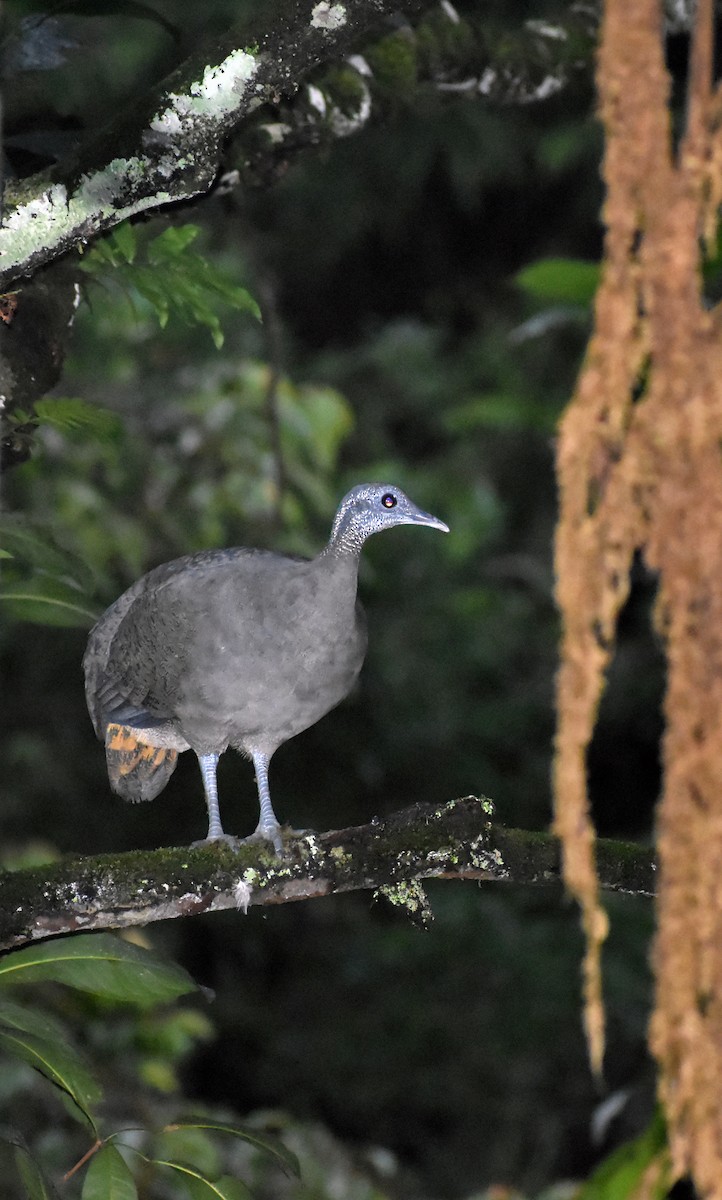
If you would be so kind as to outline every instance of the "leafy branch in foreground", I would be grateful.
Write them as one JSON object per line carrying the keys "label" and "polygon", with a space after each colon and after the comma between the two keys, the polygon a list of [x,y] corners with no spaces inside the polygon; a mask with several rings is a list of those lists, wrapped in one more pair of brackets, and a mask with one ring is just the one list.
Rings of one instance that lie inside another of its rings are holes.
{"label": "leafy branch in foreground", "polygon": [[260,320],[260,308],[247,289],[234,284],[207,258],[189,248],[201,231],[196,225],[171,226],[151,240],[140,240],[132,224],[127,220],[94,247],[82,260],[81,269],[94,280],[102,283],[110,276],[123,288],[131,300],[133,291],[151,306],[163,329],[172,315],[189,324],[199,324],[209,329],[216,348],[222,348],[224,337],[216,307],[221,303],[237,311],[246,312]]}
{"label": "leafy branch in foreground", "polygon": [[[195,984],[183,969],[160,960],[147,950],[105,934],[76,936],[17,951],[0,959],[0,1061],[14,1058],[28,1064],[57,1088],[68,1114],[92,1134],[94,1140],[64,1176],[65,1182],[87,1168],[82,1193],[84,1200],[112,1196],[130,1200],[138,1194],[132,1158],[155,1171],[187,1174],[197,1194],[232,1200],[247,1193],[244,1184],[215,1168],[209,1140],[226,1134],[273,1158],[286,1173],[299,1175],[296,1157],[277,1141],[251,1128],[202,1115],[178,1119],[157,1128],[121,1128],[103,1134],[99,1111],[103,1091],[92,1067],[72,1039],[64,1022],[36,1007],[7,998],[9,990],[51,982],[86,993],[105,1006],[113,1003],[148,1011],[195,990]],[[30,1200],[53,1196],[44,1167],[22,1138],[13,1134],[1,1139],[12,1148],[17,1170]]]}
{"label": "leafy branch in foreground", "polygon": [[27,520],[22,514],[6,514],[0,520],[0,557],[2,561],[2,573],[0,579],[0,611],[7,618],[58,626],[74,626],[89,627],[99,614],[91,597],[95,589],[94,576],[79,556],[72,554],[56,542],[51,532],[39,523]]}

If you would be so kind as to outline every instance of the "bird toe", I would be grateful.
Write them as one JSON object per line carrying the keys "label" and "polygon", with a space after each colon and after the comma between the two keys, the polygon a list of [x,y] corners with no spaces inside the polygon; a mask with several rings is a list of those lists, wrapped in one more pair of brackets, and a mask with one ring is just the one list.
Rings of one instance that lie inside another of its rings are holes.
{"label": "bird toe", "polygon": [[216,843],[226,844],[230,849],[237,850],[244,840],[229,834],[223,833],[197,840],[191,843],[191,848],[206,848]]}
{"label": "bird toe", "polygon": [[276,822],[272,824],[259,824],[253,834],[249,835],[245,840],[246,842],[261,841],[270,842],[278,855],[283,854],[283,841],[281,833],[281,828],[280,823]]}

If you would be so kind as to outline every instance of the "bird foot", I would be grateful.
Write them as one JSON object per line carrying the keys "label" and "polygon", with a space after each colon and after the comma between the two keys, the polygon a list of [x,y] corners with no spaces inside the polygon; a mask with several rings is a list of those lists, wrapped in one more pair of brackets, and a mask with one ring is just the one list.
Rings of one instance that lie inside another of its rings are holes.
{"label": "bird foot", "polygon": [[288,849],[291,842],[315,835],[315,831],[310,829],[296,829],[286,825],[279,825],[265,828],[257,827],[253,834],[242,840],[249,842],[262,841],[260,840],[271,842],[277,854],[281,855]]}
{"label": "bird foot", "polygon": [[283,836],[280,824],[270,826],[258,826],[252,834],[242,838],[223,833],[210,836],[191,842],[191,848],[205,848],[215,843],[223,843],[233,850],[238,850],[243,844],[262,842],[271,843],[276,854],[282,855],[284,850],[283,837],[289,841],[302,838],[314,832],[310,830],[283,827]]}
{"label": "bird foot", "polygon": [[278,855],[283,854],[283,842],[281,834],[281,826],[277,823],[265,825],[259,823],[255,831],[250,835],[243,839],[244,842],[254,842],[263,841],[270,842]]}
{"label": "bird foot", "polygon": [[191,843],[191,848],[205,848],[216,843],[223,843],[233,850],[237,850],[242,843],[243,839],[224,833],[220,833],[197,840]]}

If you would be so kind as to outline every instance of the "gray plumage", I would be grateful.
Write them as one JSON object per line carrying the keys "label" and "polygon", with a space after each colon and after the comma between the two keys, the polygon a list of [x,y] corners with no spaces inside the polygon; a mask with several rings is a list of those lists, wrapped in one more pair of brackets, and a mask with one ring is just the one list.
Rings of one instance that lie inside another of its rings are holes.
{"label": "gray plumage", "polygon": [[402,491],[392,486],[364,484],[351,490],[339,506],[327,547],[313,560],[296,559],[267,551],[241,548],[200,552],[157,567],[134,584],[103,615],[90,633],[84,660],[87,704],[97,736],[105,741],[110,785],[128,800],[152,799],[162,790],[175,767],[178,753],[191,748],[199,758],[209,814],[208,840],[225,839],[219,816],[215,777],[218,758],[230,745],[254,760],[261,810],[257,833],[281,849],[279,827],[270,800],[267,777],[269,759],[279,746],[317,721],[349,693],[361,669],[366,649],[365,617],[356,596],[359,554],[367,536],[398,524],[417,524],[448,531],[444,523],[417,508]]}

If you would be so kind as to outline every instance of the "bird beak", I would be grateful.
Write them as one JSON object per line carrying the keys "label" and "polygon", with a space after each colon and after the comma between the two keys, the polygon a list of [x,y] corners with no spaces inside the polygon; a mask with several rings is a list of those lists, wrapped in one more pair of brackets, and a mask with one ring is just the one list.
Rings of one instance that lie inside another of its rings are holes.
{"label": "bird beak", "polygon": [[413,513],[408,518],[408,523],[434,528],[446,533],[450,532],[449,528],[444,522],[432,515],[414,507]]}

